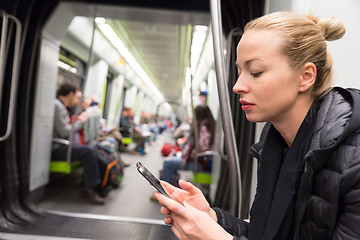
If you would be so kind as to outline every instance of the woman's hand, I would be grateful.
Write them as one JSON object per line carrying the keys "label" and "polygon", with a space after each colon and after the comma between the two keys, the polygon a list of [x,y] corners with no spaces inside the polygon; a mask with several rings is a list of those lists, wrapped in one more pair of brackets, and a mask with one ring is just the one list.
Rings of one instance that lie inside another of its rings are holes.
{"label": "woman's hand", "polygon": [[192,206],[186,201],[180,203],[163,195],[159,193],[155,193],[155,197],[158,199],[159,203],[166,207],[166,209],[170,212],[170,216],[164,219],[165,223],[168,223],[167,219],[171,217],[172,230],[177,237],[181,240],[219,240],[217,239],[228,240],[226,239],[232,240],[233,238],[230,234],[225,231],[220,225],[205,212],[198,209]]}
{"label": "woman's hand", "polygon": [[[170,184],[164,181],[161,181],[162,186],[170,197],[174,200],[181,204],[185,201],[193,207],[208,214],[214,221],[217,221],[217,217],[215,212],[210,206],[200,189],[199,189],[192,184],[188,182],[182,181],[184,180],[179,180],[179,185],[181,189],[177,188]],[[165,206],[161,208],[161,213],[164,215],[170,215],[170,210]],[[167,217],[169,218],[165,218],[165,223],[169,224],[173,223],[171,217]]]}

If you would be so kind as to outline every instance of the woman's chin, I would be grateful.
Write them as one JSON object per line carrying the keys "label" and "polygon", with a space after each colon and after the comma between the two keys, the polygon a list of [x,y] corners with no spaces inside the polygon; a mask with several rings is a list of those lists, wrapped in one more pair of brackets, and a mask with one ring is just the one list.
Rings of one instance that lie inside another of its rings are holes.
{"label": "woman's chin", "polygon": [[256,116],[253,114],[247,114],[246,112],[246,117],[248,121],[256,123],[265,122],[267,121],[258,116]]}

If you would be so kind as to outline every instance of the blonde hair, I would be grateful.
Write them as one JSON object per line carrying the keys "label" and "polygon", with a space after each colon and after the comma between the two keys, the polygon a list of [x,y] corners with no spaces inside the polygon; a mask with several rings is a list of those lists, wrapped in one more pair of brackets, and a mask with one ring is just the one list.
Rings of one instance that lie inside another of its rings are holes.
{"label": "blonde hair", "polygon": [[250,21],[245,27],[245,32],[250,29],[257,30],[270,30],[277,31],[283,38],[283,43],[282,50],[285,55],[288,56],[290,65],[297,69],[301,68],[306,63],[310,62],[314,63],[317,69],[317,76],[311,93],[317,98],[320,98],[330,91],[332,83],[332,58],[330,54],[327,50],[327,45],[325,40],[330,41],[336,40],[342,38],[345,33],[346,29],[343,23],[336,18],[330,17],[319,19],[311,15],[307,16],[302,16],[295,13],[287,12],[276,12]]}

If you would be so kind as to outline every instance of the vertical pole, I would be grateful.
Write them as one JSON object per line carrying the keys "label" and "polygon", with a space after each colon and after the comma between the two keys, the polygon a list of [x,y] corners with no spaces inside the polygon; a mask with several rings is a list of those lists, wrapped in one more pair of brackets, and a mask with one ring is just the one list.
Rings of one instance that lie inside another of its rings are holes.
{"label": "vertical pole", "polygon": [[225,61],[223,51],[222,34],[223,34],[222,30],[221,13],[220,0],[210,0],[211,17],[213,38],[214,45],[215,65],[219,98],[220,105],[221,117],[223,125],[225,145],[229,163],[230,183],[230,213],[237,217],[240,217],[241,197],[240,198],[241,191],[241,176],[236,144],[235,139],[234,129],[232,121],[232,116],[230,108],[230,103],[225,70]]}
{"label": "vertical pole", "polygon": [[[194,156],[195,156],[194,162],[194,166],[193,170],[194,176],[197,172],[198,164],[198,160],[196,156],[198,152],[198,130],[197,119],[195,109],[196,107],[194,106],[193,99],[194,94],[193,87],[193,75],[191,72],[191,52],[190,53],[189,55],[190,69],[190,86],[191,106],[193,115],[192,122],[192,126],[194,133],[194,141],[195,147],[194,145],[195,152]],[[191,34],[190,51],[191,51],[192,41],[193,39],[194,31],[194,27],[192,26]]]}
{"label": "vertical pole", "polygon": [[[94,40],[96,25],[95,18],[95,14],[94,16],[93,23],[93,27],[91,43],[89,53],[88,63],[87,63],[84,74],[84,78],[80,88],[81,91],[84,92],[84,87],[86,86],[87,76],[92,62],[93,56],[93,48]],[[72,123],[72,127],[70,131],[69,138],[69,144],[67,154],[67,164],[70,165],[71,159],[71,147],[73,139],[74,129],[74,125],[77,117],[80,111],[81,105],[82,105],[83,97],[82,97],[77,107],[76,108],[74,119]]]}

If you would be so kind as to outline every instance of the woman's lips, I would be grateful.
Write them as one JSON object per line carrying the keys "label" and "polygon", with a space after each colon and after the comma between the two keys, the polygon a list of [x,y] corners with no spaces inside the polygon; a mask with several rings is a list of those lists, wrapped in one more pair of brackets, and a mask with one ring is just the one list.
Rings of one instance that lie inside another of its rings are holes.
{"label": "woman's lips", "polygon": [[244,100],[240,100],[240,102],[242,105],[242,110],[245,111],[249,110],[250,109],[256,105]]}

